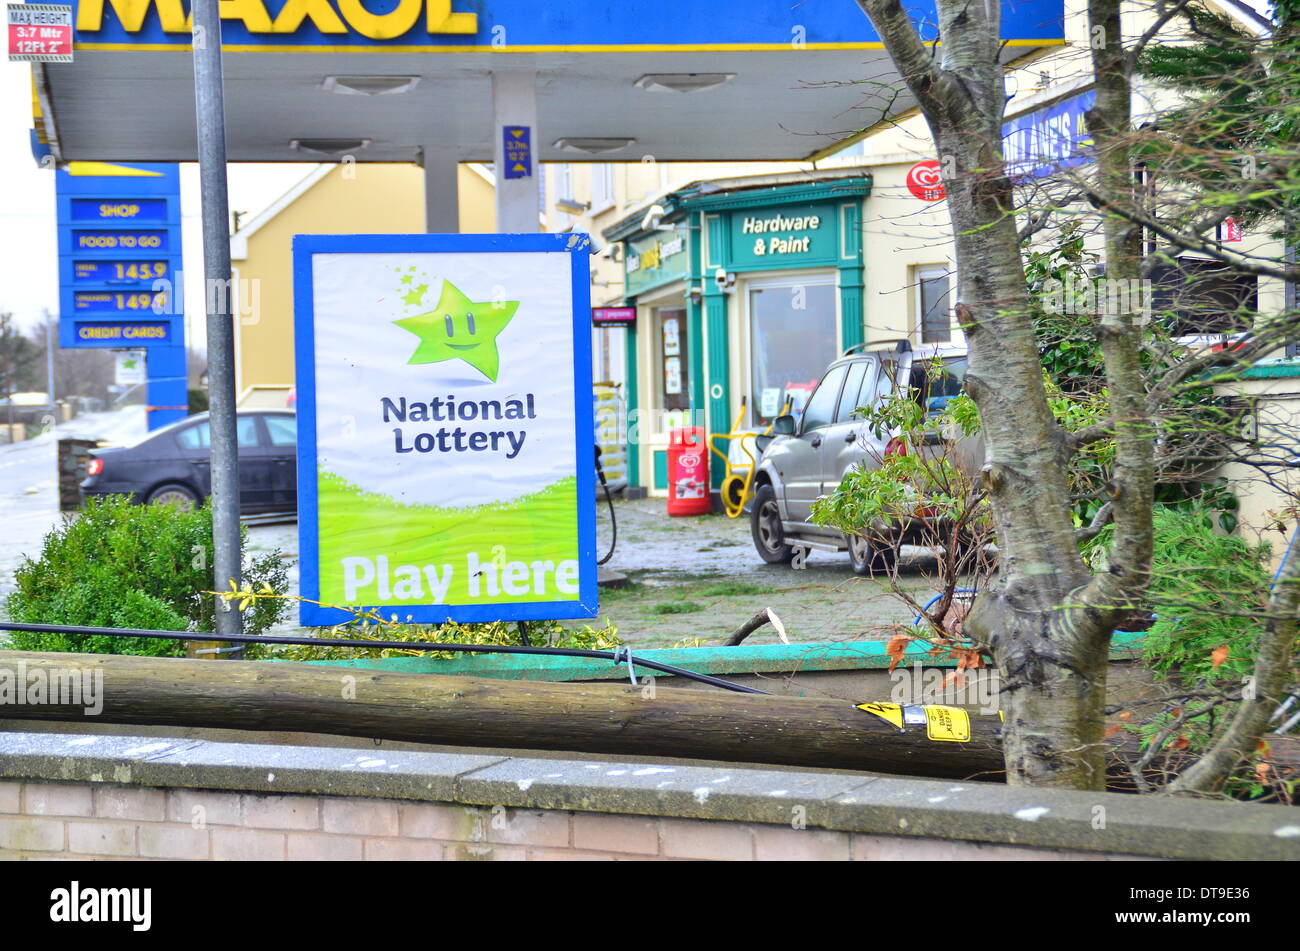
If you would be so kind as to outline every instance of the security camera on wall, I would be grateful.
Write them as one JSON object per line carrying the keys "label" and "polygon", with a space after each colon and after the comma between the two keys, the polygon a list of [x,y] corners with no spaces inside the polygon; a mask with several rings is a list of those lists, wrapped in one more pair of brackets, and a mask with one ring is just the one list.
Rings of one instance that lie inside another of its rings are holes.
{"label": "security camera on wall", "polygon": [[661,204],[656,203],[651,206],[643,217],[641,224],[642,230],[658,230],[662,219],[666,211]]}
{"label": "security camera on wall", "polygon": [[598,254],[598,255],[614,262],[620,262],[623,258],[623,246],[621,242],[614,242],[606,245]]}
{"label": "security camera on wall", "polygon": [[736,280],[736,275],[725,271],[720,267],[715,270],[714,279],[717,287],[719,291],[726,292],[734,288]]}

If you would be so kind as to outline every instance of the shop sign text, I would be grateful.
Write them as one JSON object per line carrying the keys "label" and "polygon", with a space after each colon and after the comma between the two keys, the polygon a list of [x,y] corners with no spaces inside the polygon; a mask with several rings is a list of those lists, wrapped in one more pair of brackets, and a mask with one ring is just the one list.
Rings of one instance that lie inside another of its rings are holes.
{"label": "shop sign text", "polygon": [[[822,221],[821,216],[813,215],[788,217],[779,214],[767,217],[748,217],[742,220],[741,235],[761,235],[776,232],[813,232],[820,228]],[[756,238],[752,247],[754,256],[810,253],[812,234],[794,235],[786,234]]]}

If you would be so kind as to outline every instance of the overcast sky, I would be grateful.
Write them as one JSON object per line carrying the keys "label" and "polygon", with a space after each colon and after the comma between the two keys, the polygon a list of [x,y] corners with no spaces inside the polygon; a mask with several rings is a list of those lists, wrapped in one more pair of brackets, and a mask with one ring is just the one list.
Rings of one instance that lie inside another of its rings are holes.
{"label": "overcast sky", "polygon": [[[0,60],[0,312],[11,312],[25,329],[42,320],[43,308],[58,315],[58,260],[54,172],[38,167],[29,147],[29,131],[32,127],[30,65]],[[230,208],[255,215],[309,173],[316,166],[304,164],[237,164],[229,167]],[[185,295],[192,333],[202,340],[202,245],[197,165],[182,164],[183,249],[186,277]],[[194,321],[196,303],[200,312],[198,322]]]}

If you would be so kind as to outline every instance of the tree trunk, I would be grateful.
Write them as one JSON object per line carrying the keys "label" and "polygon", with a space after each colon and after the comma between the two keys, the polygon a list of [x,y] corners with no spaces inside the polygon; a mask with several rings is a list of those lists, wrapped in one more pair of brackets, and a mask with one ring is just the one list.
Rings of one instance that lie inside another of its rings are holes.
{"label": "tree trunk", "polygon": [[0,717],[17,720],[90,721],[80,703],[14,703],[13,687],[58,673],[103,673],[102,710],[93,719],[98,722],[321,733],[437,744],[641,755],[874,771],[945,778],[998,777],[1002,764],[999,717],[970,715],[969,741],[929,740],[927,724],[898,727],[843,700],[758,695],[686,689],[512,681],[436,675],[394,674],[365,669],[270,662],[229,661],[219,664],[187,659],[102,655],[5,652],[0,657]]}
{"label": "tree trunk", "polygon": [[977,600],[963,629],[988,650],[1003,673],[1004,743],[1009,783],[1100,789],[1104,784],[1103,710],[1105,689],[1107,617],[1073,598],[1092,578],[1079,555],[1070,514],[1067,443],[1048,406],[1022,262],[1013,191],[1000,151],[1005,86],[999,62],[1000,5],[969,4],[962,0],[937,0],[941,44],[938,64],[920,40],[898,0],[857,0],[873,22],[926,117],[938,150],[954,237],[958,276],[958,315],[971,352],[966,387],[979,409],[987,461],[984,469],[999,545],[999,569],[992,587]]}

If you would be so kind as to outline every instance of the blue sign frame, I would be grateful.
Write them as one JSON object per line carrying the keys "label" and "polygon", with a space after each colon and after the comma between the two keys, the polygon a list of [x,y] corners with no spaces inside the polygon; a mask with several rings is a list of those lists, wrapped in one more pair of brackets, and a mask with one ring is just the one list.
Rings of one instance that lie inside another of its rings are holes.
{"label": "blue sign frame", "polygon": [[556,619],[587,619],[597,617],[598,601],[595,524],[595,427],[591,404],[592,391],[589,274],[590,238],[582,234],[527,234],[296,235],[293,240],[296,385],[298,438],[297,443],[298,512],[300,552],[300,623],[306,626],[334,626],[358,619],[351,611],[319,605],[320,579],[318,470],[315,353],[315,314],[312,258],[315,254],[561,252],[571,254],[575,454],[579,554],[578,599],[563,601],[444,605],[350,606],[362,612],[378,608],[418,623],[518,621]]}

